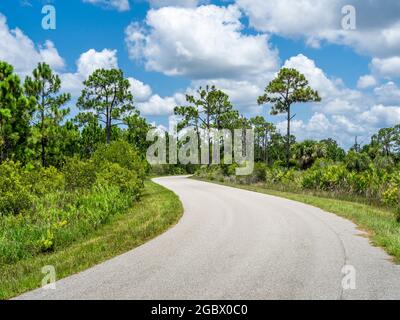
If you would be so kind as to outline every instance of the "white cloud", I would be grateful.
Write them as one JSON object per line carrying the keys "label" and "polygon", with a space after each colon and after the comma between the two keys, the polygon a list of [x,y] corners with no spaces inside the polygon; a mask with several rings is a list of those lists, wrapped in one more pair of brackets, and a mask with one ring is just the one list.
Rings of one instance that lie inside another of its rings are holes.
{"label": "white cloud", "polygon": [[370,125],[377,127],[393,126],[400,123],[400,107],[394,106],[385,106],[381,104],[374,106],[369,110],[362,113],[360,117],[361,120],[364,121]]}
{"label": "white cloud", "polygon": [[192,81],[190,91],[193,92],[200,86],[204,87],[207,85],[214,85],[228,95],[232,103],[239,111],[253,114],[254,113],[258,113],[263,108],[258,106],[256,102],[258,97],[263,94],[264,89],[268,82],[273,79],[273,74],[266,74],[262,77],[256,77],[250,80],[218,79],[200,80]]}
{"label": "white cloud", "polygon": [[[359,52],[371,54],[377,56],[392,56],[400,51],[400,7],[397,0],[388,0],[384,1],[376,0],[316,0],[235,0],[249,17],[251,26],[260,31],[273,33],[292,38],[303,38],[314,47],[318,47],[321,41],[349,45]],[[342,8],[346,5],[353,5],[356,9],[357,29],[351,31],[345,30],[340,26],[343,17]]]}
{"label": "white cloud", "polygon": [[76,63],[77,67],[77,72],[73,73],[66,73],[60,74],[61,79],[63,84],[63,90],[70,92],[74,96],[79,96],[80,92],[83,87],[83,81],[85,81],[91,73],[92,73],[97,69],[103,68],[106,69],[118,68],[117,51],[115,50],[104,49],[99,52],[93,49],[91,49],[86,52],[81,54],[79,58]]}
{"label": "white cloud", "polygon": [[131,77],[128,78],[128,79],[130,83],[133,95],[134,95],[135,101],[139,101],[140,102],[145,101],[151,96],[152,92],[152,90],[150,86],[138,80]]}
{"label": "white cloud", "polygon": [[105,49],[99,52],[93,49],[91,49],[81,55],[77,62],[77,72],[86,78],[96,70],[101,68],[108,69],[118,68],[117,50],[113,50]]}
{"label": "white cloud", "polygon": [[363,99],[363,95],[359,91],[350,89],[346,87],[341,79],[329,78],[322,69],[317,66],[313,60],[301,54],[289,59],[285,62],[284,67],[297,69],[300,73],[304,74],[310,85],[313,89],[317,90],[322,99],[322,103],[313,104],[313,108],[325,112],[332,114],[345,113],[358,110],[357,104]]}
{"label": "white cloud", "polygon": [[394,82],[390,81],[383,85],[374,89],[374,92],[377,97],[379,102],[387,104],[396,104],[400,102],[400,89]]}
{"label": "white cloud", "polygon": [[[330,117],[322,113],[317,112],[313,114],[308,121],[298,120],[292,121],[291,125],[292,129],[291,133],[295,135],[298,141],[301,141],[306,139],[319,140],[330,138],[337,140],[341,145],[348,148],[354,143],[354,138],[357,136],[367,140],[371,134],[368,127],[364,126],[345,116],[341,115],[334,115]],[[277,124],[277,128],[282,134],[286,134],[286,121],[282,121]],[[372,128],[372,132],[374,132]]]}
{"label": "white cloud", "polygon": [[[69,92],[75,97],[79,96],[83,87],[83,81],[87,79],[96,69],[119,69],[118,65],[117,50],[103,49],[102,51],[98,51],[91,49],[81,55],[76,63],[77,67],[77,71],[74,73],[64,73],[60,74],[64,91]],[[128,81],[130,82],[132,94],[133,94],[135,101],[139,102],[147,100],[151,96],[152,92],[151,87],[136,79],[128,76]]]}
{"label": "white cloud", "polygon": [[161,97],[157,94],[150,97],[148,101],[140,103],[137,106],[142,115],[149,116],[161,116],[172,115],[174,110],[175,106],[186,104],[185,95],[181,93],[177,93],[173,96],[169,97]]}
{"label": "white cloud", "polygon": [[8,28],[6,17],[0,13],[0,59],[9,63],[14,66],[16,72],[23,76],[25,76],[33,70],[39,62],[46,62],[54,69],[59,70],[65,67],[64,61],[51,41],[47,40],[44,45],[36,46],[31,39],[27,36],[18,28],[12,30]]}
{"label": "white cloud", "polygon": [[343,99],[337,98],[327,102],[321,109],[322,110],[326,113],[329,114],[347,114],[357,112],[361,111],[358,105],[356,105],[350,101],[345,100]]}
{"label": "white cloud", "polygon": [[[381,87],[375,88],[372,95],[363,94],[356,90],[352,90],[346,87],[341,79],[331,79],[325,74],[323,70],[317,67],[314,61],[302,55],[298,55],[285,62],[284,66],[295,68],[305,75],[312,87],[318,90],[323,98],[321,104],[313,104],[312,109],[316,111],[308,120],[294,120],[292,124],[293,133],[297,136],[298,140],[309,139],[320,139],[332,137],[337,140],[345,147],[350,147],[354,142],[355,135],[367,143],[370,136],[382,127],[396,124],[400,122],[400,107],[378,104],[375,102],[385,100],[384,103],[394,103],[395,100],[399,101],[400,94],[400,90],[394,82],[389,82]],[[282,121],[277,124],[282,133],[286,132],[286,121]],[[366,78],[368,85],[369,87],[373,84],[371,79]]]}
{"label": "white cloud", "polygon": [[289,59],[284,63],[284,67],[289,68],[293,68],[297,69],[300,73],[304,74],[309,83],[312,88],[317,90],[323,99],[328,97],[335,96],[339,94],[339,90],[336,85],[341,82],[336,83],[328,78],[322,69],[318,68],[313,60],[310,59],[302,54],[300,54]]}
{"label": "white cloud", "polygon": [[363,75],[365,76],[361,76],[358,81],[357,86],[360,89],[364,89],[376,86],[377,85],[377,81],[374,76],[370,75]]}
{"label": "white cloud", "polygon": [[144,61],[147,70],[157,71],[170,76],[188,76],[195,79],[236,78],[242,78],[249,77],[277,69],[278,65],[278,53],[268,46],[268,35],[245,35],[240,32],[243,27],[240,20],[241,13],[236,6],[220,7],[212,5],[195,8],[186,8],[166,7],[156,10],[150,10],[147,15],[146,26],[142,27],[135,23],[131,24],[126,30],[126,41],[132,59]]}
{"label": "white cloud", "polygon": [[206,1],[194,0],[149,0],[150,6],[154,8],[167,7],[167,6],[180,7],[196,7],[199,3],[203,3]]}
{"label": "white cloud", "polygon": [[387,59],[374,58],[371,63],[373,72],[383,77],[394,78],[400,77],[400,56],[393,56],[395,57],[385,58]]}
{"label": "white cloud", "polygon": [[83,2],[97,5],[107,8],[114,9],[118,11],[126,11],[130,10],[130,5],[128,0],[83,0]]}

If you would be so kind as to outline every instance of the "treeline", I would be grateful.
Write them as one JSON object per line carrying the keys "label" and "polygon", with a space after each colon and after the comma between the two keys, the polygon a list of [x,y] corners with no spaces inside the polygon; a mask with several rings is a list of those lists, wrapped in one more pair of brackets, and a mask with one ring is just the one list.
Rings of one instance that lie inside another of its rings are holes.
{"label": "treeline", "polygon": [[143,155],[148,147],[146,136],[150,126],[134,107],[129,81],[125,79],[121,70],[96,70],[84,83],[84,88],[77,104],[80,113],[74,117],[70,117],[70,109],[66,106],[71,98],[70,94],[61,93],[61,81],[58,75],[54,74],[50,67],[44,63],[40,63],[31,76],[26,77],[24,83],[13,71],[13,67],[5,62],[0,62],[0,162],[7,160],[17,161],[23,164],[40,165],[44,167],[53,166],[60,168],[68,157],[77,156],[83,159],[87,159],[91,157],[99,144],[120,140],[124,140],[136,148]]}
{"label": "treeline", "polygon": [[296,70],[283,68],[274,80],[268,84],[263,95],[259,97],[257,102],[261,105],[267,103],[272,105],[271,115],[286,114],[287,122],[286,135],[282,135],[272,123],[268,122],[261,116],[247,119],[234,109],[226,94],[214,87],[200,88],[196,95],[187,95],[188,105],[176,107],[174,113],[183,119],[178,125],[178,129],[193,127],[199,134],[202,129],[254,129],[255,137],[255,159],[257,163],[253,174],[246,177],[235,176],[236,165],[204,166],[197,170],[197,175],[208,179],[244,183],[263,183],[266,187],[290,191],[313,191],[354,200],[360,200],[381,205],[386,205],[396,209],[400,213],[400,125],[382,129],[372,137],[370,143],[361,146],[355,138],[355,143],[346,153],[333,138],[318,141],[310,140],[296,142],[296,137],[291,134],[290,124],[294,116],[291,111],[291,106],[295,103],[317,102],[321,100],[317,92],[312,89],[303,75]]}
{"label": "treeline", "polygon": [[[214,129],[255,129],[255,161],[265,168],[252,174],[262,181],[266,180],[276,185],[290,173],[309,174],[307,179],[297,184],[295,188],[306,188],[354,194],[380,202],[399,204],[399,186],[396,175],[399,171],[400,153],[400,126],[382,129],[372,137],[370,143],[361,147],[357,142],[347,153],[334,139],[325,139],[320,141],[308,140],[296,143],[296,137],[291,134],[291,122],[294,116],[291,109],[293,104],[316,102],[321,100],[317,92],[310,87],[306,78],[296,70],[283,68],[276,77],[266,86],[265,91],[257,100],[258,105],[271,104],[271,115],[285,114],[287,119],[287,131],[283,134],[277,130],[276,126],[261,116],[246,119],[232,104],[228,95],[214,86],[201,87],[195,94],[187,94],[185,105],[175,107],[174,112],[179,119],[178,131],[190,127],[200,134],[201,130]],[[121,70],[96,70],[83,82],[83,89],[76,106],[80,112],[72,118],[68,106],[71,96],[61,91],[62,85],[60,78],[43,62],[22,82],[8,63],[0,62],[0,163],[14,162],[25,168],[55,168],[61,171],[73,158],[83,163],[91,161],[98,148],[111,143],[126,143],[138,157],[146,172],[150,171],[144,156],[150,143],[146,141],[146,135],[151,127],[136,109],[128,81]],[[156,174],[192,173],[199,168],[189,165],[185,166],[178,164],[152,168]],[[229,176],[234,166],[226,166],[222,164],[219,168],[223,175]],[[315,172],[314,181],[310,181],[311,172]],[[213,170],[212,165],[200,170]],[[336,177],[344,169],[346,174]],[[289,178],[291,182],[299,180]]]}
{"label": "treeline", "polygon": [[72,244],[109,221],[116,215],[127,212],[143,192],[145,179],[149,171],[149,166],[145,158],[147,132],[150,126],[134,107],[129,81],[125,79],[121,70],[97,70],[83,83],[84,87],[77,104],[80,112],[73,118],[67,105],[71,98],[70,94],[62,92],[62,84],[59,76],[46,64],[40,63],[30,76],[23,81],[14,73],[12,65],[0,61],[0,265],[9,264],[46,252],[61,249]]}

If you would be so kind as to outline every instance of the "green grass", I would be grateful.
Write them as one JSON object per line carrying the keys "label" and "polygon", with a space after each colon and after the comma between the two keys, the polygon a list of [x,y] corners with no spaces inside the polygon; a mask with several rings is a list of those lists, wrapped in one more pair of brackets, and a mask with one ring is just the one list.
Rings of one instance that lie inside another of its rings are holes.
{"label": "green grass", "polygon": [[281,197],[311,205],[332,213],[352,221],[359,226],[359,228],[368,233],[371,240],[372,244],[382,247],[385,251],[393,257],[396,263],[400,263],[400,224],[396,220],[396,214],[388,209],[350,201],[340,200],[312,195],[272,190],[259,185],[248,185],[213,181],[197,178],[193,178],[195,179],[228,186],[275,196]]}
{"label": "green grass", "polygon": [[41,272],[42,266],[52,265],[56,268],[57,280],[88,268],[115,256],[130,250],[142,244],[160,234],[178,222],[183,212],[183,207],[178,197],[172,192],[150,181],[146,181],[144,193],[140,201],[133,206],[126,214],[116,215],[107,223],[77,242],[67,247],[48,254],[43,254],[11,264],[0,266],[0,299],[8,299],[40,286],[44,276]]}

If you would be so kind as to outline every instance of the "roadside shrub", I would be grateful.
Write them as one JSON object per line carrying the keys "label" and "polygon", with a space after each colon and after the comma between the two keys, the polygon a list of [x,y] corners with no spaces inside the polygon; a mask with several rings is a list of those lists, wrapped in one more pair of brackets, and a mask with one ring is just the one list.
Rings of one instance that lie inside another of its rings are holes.
{"label": "roadside shrub", "polygon": [[31,187],[31,191],[36,195],[41,196],[47,193],[55,192],[60,191],[64,191],[65,187],[65,178],[63,174],[54,167],[50,167],[46,168],[40,167],[41,168],[27,169],[23,172],[24,179]]}
{"label": "roadside shrub", "polygon": [[96,179],[96,167],[92,160],[83,161],[76,158],[68,158],[63,168],[63,170],[65,177],[66,188],[69,190],[84,189],[90,189],[93,184],[95,183]]}
{"label": "roadside shrub", "polygon": [[96,167],[102,167],[106,163],[117,163],[123,168],[134,171],[141,180],[144,180],[146,175],[150,171],[150,166],[130,144],[124,141],[115,141],[107,145],[103,144],[98,147],[93,156],[93,161]]}
{"label": "roadside shrub", "polygon": [[163,165],[152,165],[151,168],[151,174],[154,176],[160,176],[179,175],[183,175],[188,173],[186,169],[183,167],[176,165],[169,164],[165,164]]}
{"label": "roadside shrub", "polygon": [[266,175],[267,165],[264,163],[255,163],[254,170],[252,175],[254,178],[255,182],[265,182],[266,180]]}
{"label": "roadside shrub", "polygon": [[382,193],[384,194],[382,196],[384,202],[389,205],[394,206],[397,208],[398,216],[398,218],[400,218],[399,214],[400,214],[400,172],[396,172],[391,175],[389,185],[386,191]]}
{"label": "roadside shrub", "polygon": [[236,170],[238,167],[239,166],[235,163],[228,165],[226,164],[221,166],[223,175],[228,177],[235,176],[236,174]]}
{"label": "roadside shrub", "polygon": [[398,206],[399,204],[399,189],[397,186],[391,185],[383,194],[383,199],[384,203],[385,203],[392,206]]}
{"label": "roadside shrub", "polygon": [[28,210],[32,205],[34,198],[30,192],[30,187],[24,179],[23,175],[23,171],[19,163],[11,162],[3,162],[0,166],[0,215],[5,214],[17,214],[25,210]]}
{"label": "roadside shrub", "polygon": [[371,161],[368,155],[364,153],[358,153],[352,150],[351,149],[346,156],[345,161],[346,166],[348,170],[360,172],[368,169],[368,167]]}
{"label": "roadside shrub", "polygon": [[119,164],[115,163],[110,163],[103,165],[102,169],[96,176],[96,184],[116,186],[122,193],[127,193],[134,199],[138,198],[140,194],[142,187],[142,182],[137,175],[135,171],[129,170],[120,166]]}

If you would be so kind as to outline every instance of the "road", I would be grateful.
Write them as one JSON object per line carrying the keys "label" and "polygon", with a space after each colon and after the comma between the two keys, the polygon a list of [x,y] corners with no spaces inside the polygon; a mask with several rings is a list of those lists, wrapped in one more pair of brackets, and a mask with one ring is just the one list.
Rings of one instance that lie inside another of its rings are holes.
{"label": "road", "polygon": [[[179,223],[161,236],[133,250],[80,273],[58,281],[55,290],[38,289],[17,298],[23,299],[400,299],[400,267],[392,263],[390,258],[382,249],[371,246],[364,234],[351,222],[311,206],[280,198],[233,188],[197,181],[183,177],[155,178],[156,182],[174,191],[180,197],[186,212]],[[344,275],[342,271],[344,265],[351,273],[345,284],[355,284],[357,288],[351,289],[342,285]]]}

